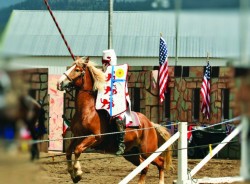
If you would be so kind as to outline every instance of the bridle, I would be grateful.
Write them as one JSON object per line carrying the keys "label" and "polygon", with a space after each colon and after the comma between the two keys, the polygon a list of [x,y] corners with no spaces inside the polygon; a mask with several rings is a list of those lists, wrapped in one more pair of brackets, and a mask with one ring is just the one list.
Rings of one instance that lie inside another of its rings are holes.
{"label": "bridle", "polygon": [[[74,89],[76,89],[76,86],[73,85],[74,81],[74,79],[70,78],[66,73],[65,71],[63,74],[64,75],[65,75],[70,82],[66,89],[66,91],[70,92],[71,91]],[[82,88],[84,84],[83,78],[86,72],[86,68],[87,68],[85,64],[83,67],[83,71],[81,73],[77,78],[80,77],[82,78]],[[81,88],[77,90],[81,91],[86,92],[90,94],[94,94],[94,91],[93,90],[89,90],[81,89]]]}
{"label": "bridle", "polygon": [[70,82],[73,82],[73,78],[72,80],[64,71],[63,75],[65,75]]}

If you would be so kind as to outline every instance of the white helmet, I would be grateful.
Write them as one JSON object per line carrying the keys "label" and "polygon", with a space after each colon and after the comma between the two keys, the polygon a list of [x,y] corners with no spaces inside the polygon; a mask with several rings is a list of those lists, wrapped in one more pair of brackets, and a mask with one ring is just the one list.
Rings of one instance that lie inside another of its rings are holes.
{"label": "white helmet", "polygon": [[103,53],[102,63],[104,71],[106,71],[106,68],[111,65],[117,65],[117,57],[114,50],[112,49],[108,49],[110,50],[104,50]]}

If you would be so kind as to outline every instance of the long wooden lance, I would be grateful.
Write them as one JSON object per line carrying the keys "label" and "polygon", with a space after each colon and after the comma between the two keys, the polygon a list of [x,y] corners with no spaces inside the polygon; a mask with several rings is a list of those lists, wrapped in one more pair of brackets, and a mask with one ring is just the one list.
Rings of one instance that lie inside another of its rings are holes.
{"label": "long wooden lance", "polygon": [[49,5],[47,0],[44,0],[44,2],[47,8],[50,13],[51,17],[52,16],[54,23],[55,23],[58,30],[67,48],[70,53],[71,56],[74,61],[75,59],[75,57],[71,50],[71,49],[68,44],[68,43],[65,38],[65,37],[62,32],[62,31],[57,22],[54,15],[53,14],[53,13]]}

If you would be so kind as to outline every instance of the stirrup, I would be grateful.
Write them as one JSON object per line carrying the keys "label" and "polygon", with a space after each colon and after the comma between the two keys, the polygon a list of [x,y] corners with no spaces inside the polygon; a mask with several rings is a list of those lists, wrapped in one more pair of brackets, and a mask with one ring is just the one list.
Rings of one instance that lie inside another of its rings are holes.
{"label": "stirrup", "polygon": [[114,154],[119,155],[120,155],[124,154],[125,150],[125,145],[120,145],[118,151]]}
{"label": "stirrup", "polygon": [[121,150],[120,148],[115,154],[118,155],[123,155],[124,153],[124,149]]}

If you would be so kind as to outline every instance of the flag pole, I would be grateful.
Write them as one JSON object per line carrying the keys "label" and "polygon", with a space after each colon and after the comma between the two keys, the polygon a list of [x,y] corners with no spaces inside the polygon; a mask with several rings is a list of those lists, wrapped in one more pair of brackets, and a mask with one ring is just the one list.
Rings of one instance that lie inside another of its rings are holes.
{"label": "flag pole", "polygon": [[[158,97],[159,95],[158,104],[158,122],[159,124],[161,120],[162,121],[161,115],[160,117],[162,111],[160,111],[160,105],[161,107],[160,98],[160,86],[159,88],[160,82],[160,67],[158,70],[158,84],[157,82],[158,90]],[[162,32],[160,32],[160,39],[163,35]]]}
{"label": "flag pole", "polygon": [[[159,54],[159,70],[158,75],[159,97],[159,104],[162,104],[165,98],[165,94],[167,90],[167,86],[169,78],[168,67],[168,49],[167,44],[163,37],[160,37]],[[160,36],[162,36],[162,33],[160,33]]]}
{"label": "flag pole", "polygon": [[179,30],[179,13],[181,8],[181,4],[182,4],[181,0],[175,0],[175,13],[176,11],[175,18],[175,66],[177,65],[178,59],[178,42],[179,32],[178,34]]}
{"label": "flag pole", "polygon": [[247,26],[248,18],[249,2],[246,0],[240,0],[240,29],[239,27],[240,32],[239,37],[240,35],[239,45],[240,43],[240,63],[241,65],[245,65],[249,64],[248,59],[247,43],[248,31]]}
{"label": "flag pole", "polygon": [[209,62],[209,52],[207,52],[207,65]]}
{"label": "flag pole", "polygon": [[[209,64],[209,52],[207,52],[207,65],[203,75],[203,79],[201,87],[201,91],[200,92],[202,95],[202,105],[201,109],[202,115],[202,121],[204,124],[204,118],[208,119],[206,120],[209,121],[210,121],[211,117],[210,114],[211,116],[210,99],[209,101],[210,97],[211,89],[210,90],[211,84],[211,66]],[[209,97],[209,98],[206,97],[210,96]]]}

